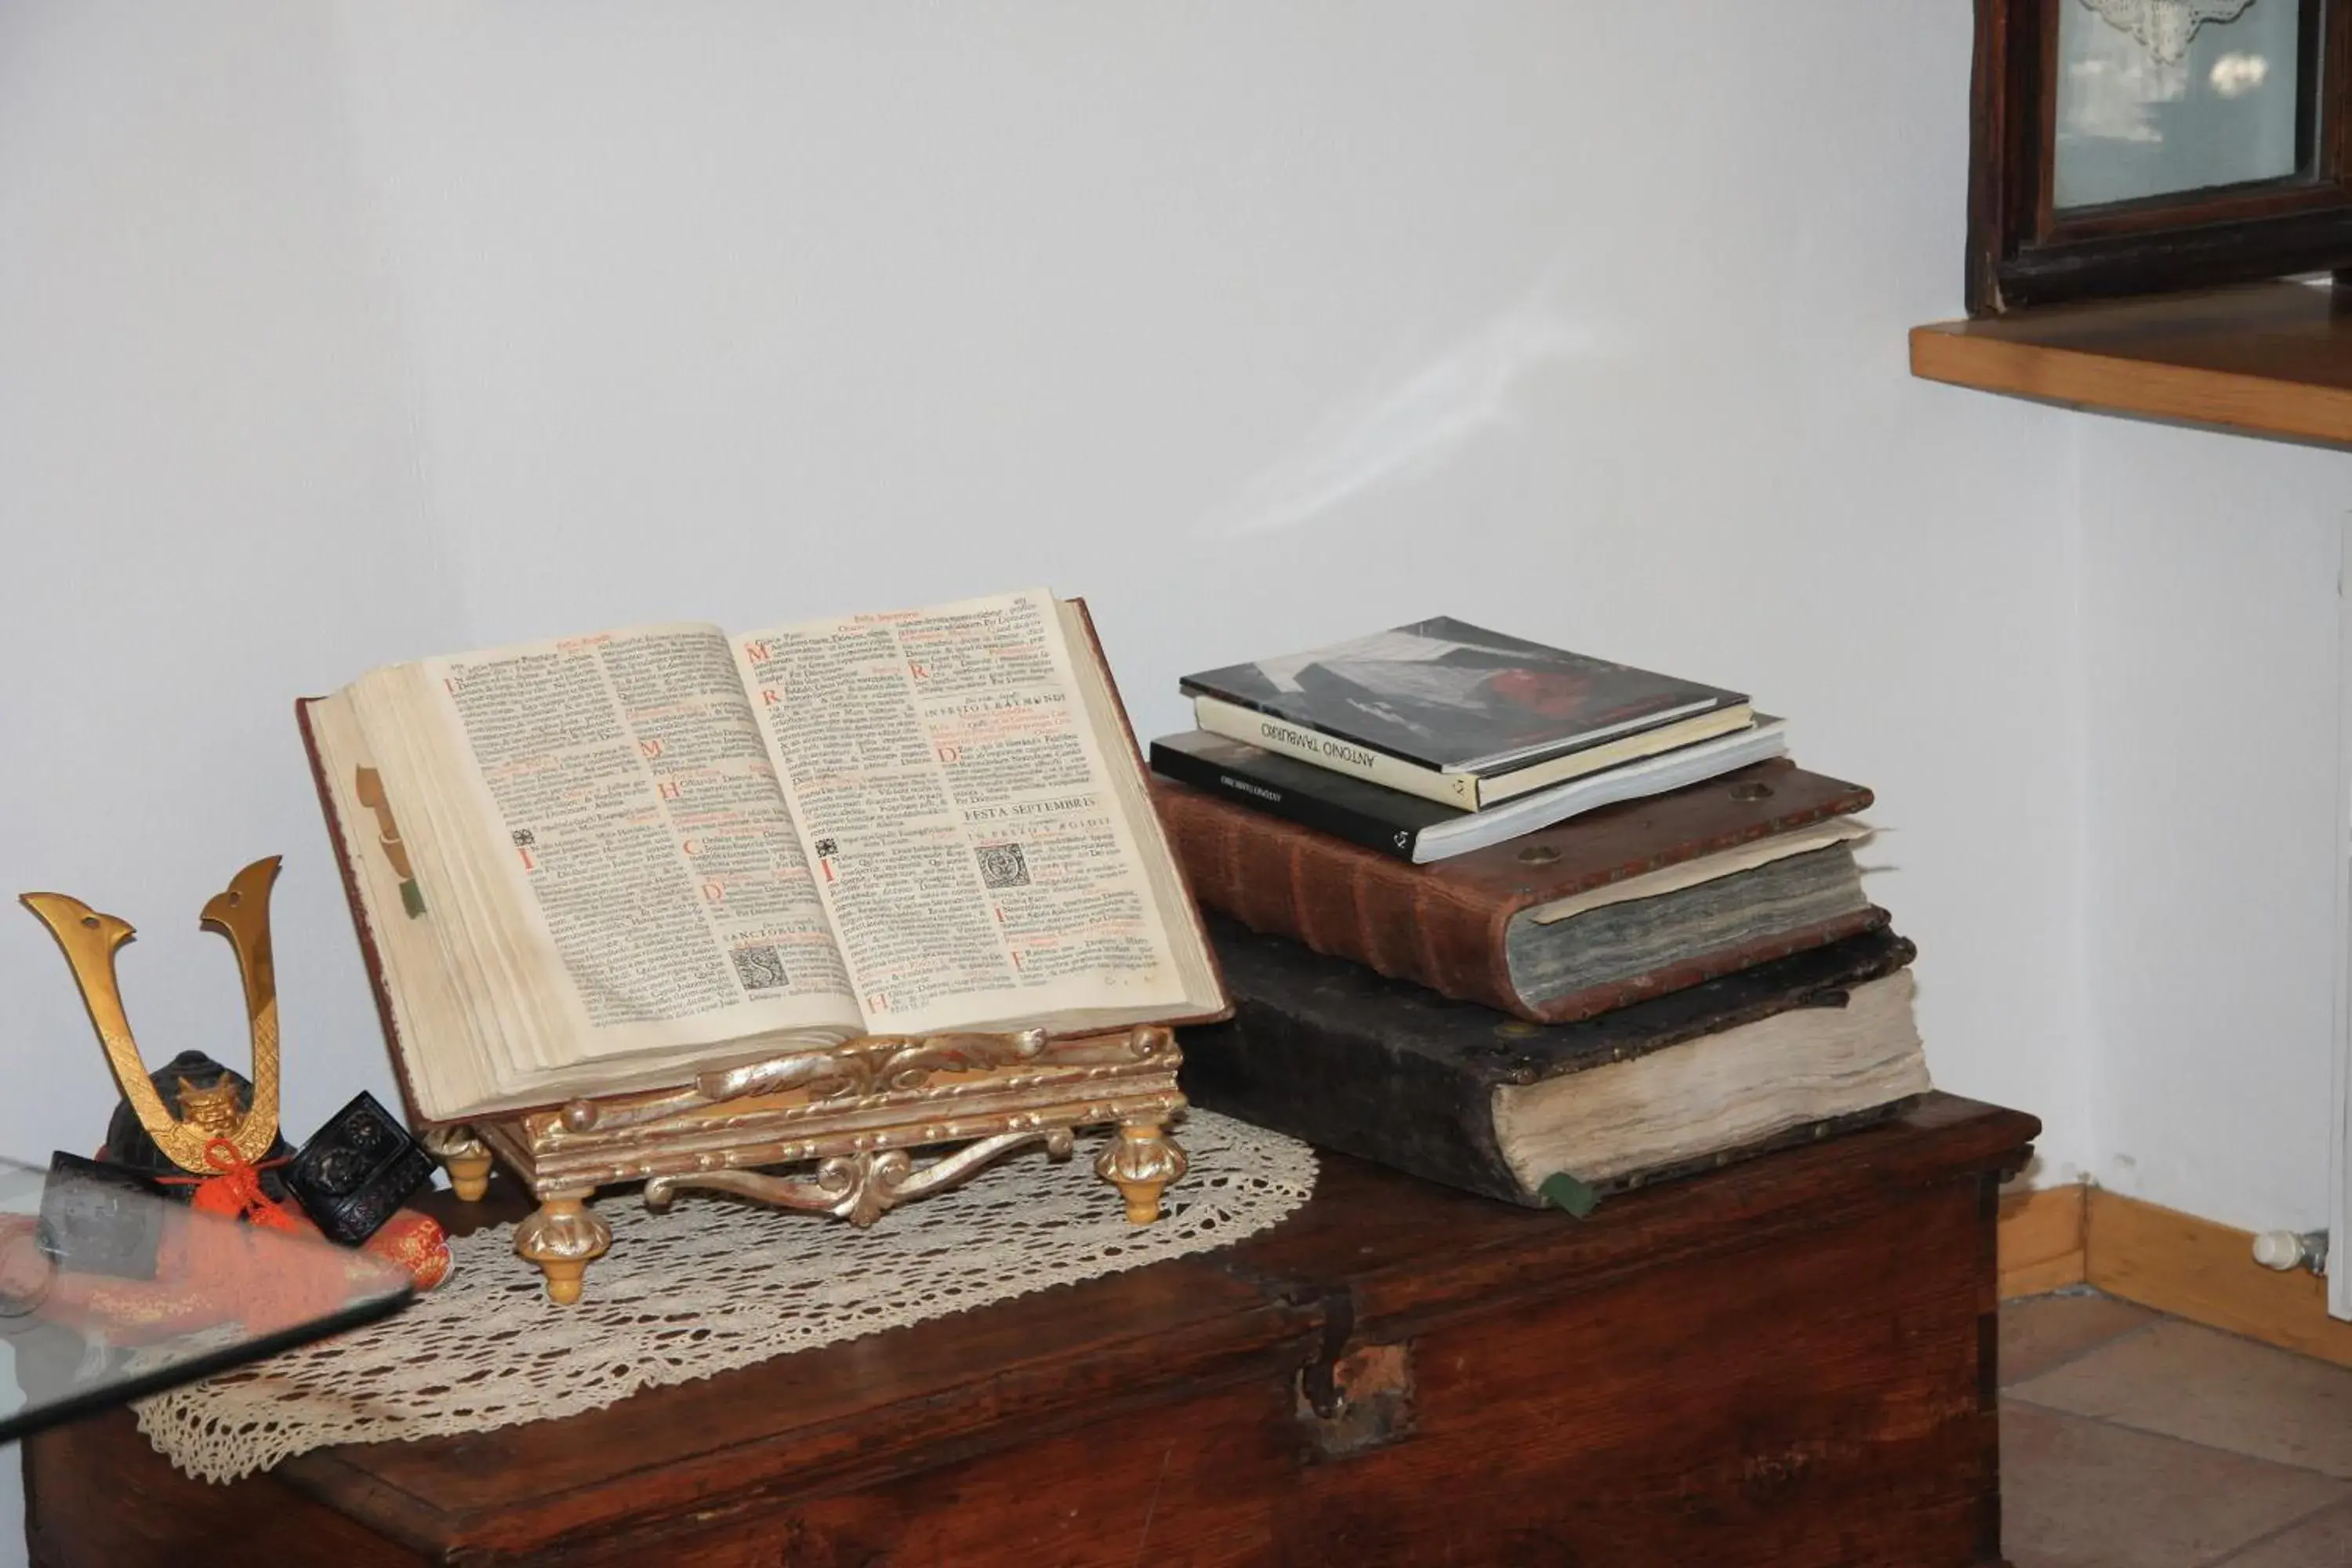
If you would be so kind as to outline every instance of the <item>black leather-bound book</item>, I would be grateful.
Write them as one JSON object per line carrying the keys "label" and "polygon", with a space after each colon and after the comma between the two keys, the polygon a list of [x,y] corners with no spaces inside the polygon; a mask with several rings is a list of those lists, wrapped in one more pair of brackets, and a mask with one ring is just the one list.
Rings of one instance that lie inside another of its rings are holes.
{"label": "black leather-bound book", "polygon": [[1912,1015],[1911,942],[1883,928],[1574,1023],[1538,1026],[1217,919],[1208,922],[1236,1010],[1229,1022],[1181,1031],[1183,1090],[1195,1104],[1453,1186],[1517,1204],[1585,1211],[1607,1194],[1884,1119],[1931,1087]]}

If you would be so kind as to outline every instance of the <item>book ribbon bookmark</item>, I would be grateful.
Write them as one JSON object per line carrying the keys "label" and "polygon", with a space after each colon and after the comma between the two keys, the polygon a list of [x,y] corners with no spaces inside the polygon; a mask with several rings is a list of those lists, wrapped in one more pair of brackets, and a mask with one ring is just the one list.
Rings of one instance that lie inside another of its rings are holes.
{"label": "book ribbon bookmark", "polygon": [[1549,1205],[1564,1211],[1580,1219],[1589,1216],[1599,1205],[1601,1198],[1593,1189],[1571,1174],[1561,1171],[1548,1177],[1538,1185],[1538,1192]]}

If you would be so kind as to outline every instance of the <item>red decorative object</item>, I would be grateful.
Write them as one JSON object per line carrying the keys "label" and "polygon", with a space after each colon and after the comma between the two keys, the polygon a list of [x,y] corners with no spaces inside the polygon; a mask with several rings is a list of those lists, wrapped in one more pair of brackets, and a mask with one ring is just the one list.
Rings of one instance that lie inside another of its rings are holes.
{"label": "red decorative object", "polygon": [[414,1209],[400,1208],[360,1249],[397,1266],[408,1273],[417,1291],[431,1291],[447,1278],[453,1263],[446,1233],[439,1222]]}

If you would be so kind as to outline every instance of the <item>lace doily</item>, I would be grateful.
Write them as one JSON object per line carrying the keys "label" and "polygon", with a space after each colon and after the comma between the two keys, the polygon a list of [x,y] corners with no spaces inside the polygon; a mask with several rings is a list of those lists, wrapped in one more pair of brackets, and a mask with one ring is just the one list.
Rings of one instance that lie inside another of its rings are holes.
{"label": "lace doily", "polygon": [[1081,1133],[1076,1158],[1057,1163],[1034,1148],[979,1173],[964,1185],[910,1203],[865,1231],[831,1218],[688,1193],[668,1215],[648,1215],[633,1196],[617,1195],[598,1206],[614,1232],[609,1253],[588,1268],[583,1301],[565,1309],[546,1302],[538,1271],[513,1256],[508,1226],[454,1239],[452,1279],[394,1318],[139,1404],[139,1426],[174,1465],[201,1479],[229,1481],[317,1447],[479,1431],[600,1408],[641,1390],[701,1378],[766,1359],[1227,1245],[1279,1222],[1310,1196],[1317,1167],[1307,1144],[1211,1113],[1193,1110],[1174,1130],[1192,1161],[1189,1175],[1165,1192],[1163,1217],[1147,1227],[1129,1226],[1117,1194],[1088,1166],[1107,1133]]}
{"label": "lace doily", "polygon": [[2110,25],[2136,38],[2160,64],[2177,64],[2184,58],[2198,31],[2206,25],[2231,23],[2252,6],[2255,0],[2081,0]]}

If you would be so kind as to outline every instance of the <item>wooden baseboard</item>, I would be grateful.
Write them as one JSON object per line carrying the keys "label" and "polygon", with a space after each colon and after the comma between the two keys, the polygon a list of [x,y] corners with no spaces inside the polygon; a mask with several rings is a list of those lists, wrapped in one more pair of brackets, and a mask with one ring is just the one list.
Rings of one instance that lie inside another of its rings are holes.
{"label": "wooden baseboard", "polygon": [[2081,1284],[2181,1318],[2334,1363],[2352,1367],[2352,1324],[2327,1316],[2326,1281],[2302,1269],[2277,1272],[2253,1263],[2251,1233],[2095,1187],[2069,1186],[2009,1195],[2002,1200],[1998,1234],[2000,1296],[2005,1300]]}
{"label": "wooden baseboard", "polygon": [[2085,1282],[2085,1186],[2077,1184],[2003,1194],[1997,1230],[1999,1289],[2001,1300],[2040,1294]]}
{"label": "wooden baseboard", "polygon": [[2196,1321],[2344,1365],[2352,1365],[2352,1324],[2327,1316],[2326,1280],[2299,1268],[2280,1273],[2252,1261],[2252,1234],[2102,1190],[2088,1189],[2085,1213],[2086,1282],[2105,1292]]}

